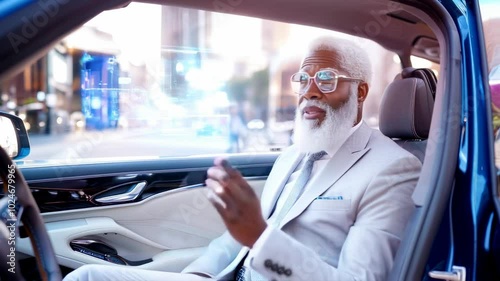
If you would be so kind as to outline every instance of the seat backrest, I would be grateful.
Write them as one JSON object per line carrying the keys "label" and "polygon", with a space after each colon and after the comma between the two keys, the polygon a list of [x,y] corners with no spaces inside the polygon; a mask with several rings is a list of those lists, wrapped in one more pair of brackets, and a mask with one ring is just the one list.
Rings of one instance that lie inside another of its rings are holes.
{"label": "seat backrest", "polygon": [[387,87],[385,91],[381,102],[379,118],[379,129],[385,135],[391,138],[402,147],[415,155],[422,162],[424,161],[426,145],[430,127],[437,81],[435,74],[429,69],[417,69],[409,67],[404,69]]}

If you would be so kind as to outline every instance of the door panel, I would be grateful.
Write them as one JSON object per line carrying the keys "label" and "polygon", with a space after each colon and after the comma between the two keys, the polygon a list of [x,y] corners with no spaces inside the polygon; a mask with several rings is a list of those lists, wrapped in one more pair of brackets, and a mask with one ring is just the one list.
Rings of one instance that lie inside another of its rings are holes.
{"label": "door panel", "polygon": [[[205,173],[207,166],[198,164],[205,162],[192,160],[190,167],[183,167],[182,172],[170,165],[165,165],[168,169],[145,174],[143,166],[130,167],[118,174],[109,172],[109,168],[101,167],[99,174],[74,177],[82,173],[76,166],[64,171],[67,175],[63,178],[40,178],[40,171],[27,169],[26,177],[39,204],[58,259],[61,265],[73,268],[89,263],[106,264],[126,264],[143,268],[174,272],[180,271],[202,253],[211,240],[219,236],[226,230],[220,217],[206,197],[206,189],[202,183],[205,178],[198,176]],[[253,156],[249,162],[242,156],[230,160],[242,173],[259,196],[262,190],[275,158]],[[111,192],[109,186],[122,186],[128,183],[118,183],[118,179],[125,181],[136,181],[140,169],[140,174],[148,176],[147,186],[136,199],[128,203],[110,204],[101,204],[95,200],[96,195],[106,192]],[[19,242],[19,251],[26,254],[34,255],[28,238],[21,238]],[[58,201],[62,198],[75,198],[74,194],[83,194],[78,200],[66,202]],[[163,183],[164,188],[158,188],[159,181]],[[117,252],[109,255],[108,248]],[[30,181],[30,176],[37,179]]]}

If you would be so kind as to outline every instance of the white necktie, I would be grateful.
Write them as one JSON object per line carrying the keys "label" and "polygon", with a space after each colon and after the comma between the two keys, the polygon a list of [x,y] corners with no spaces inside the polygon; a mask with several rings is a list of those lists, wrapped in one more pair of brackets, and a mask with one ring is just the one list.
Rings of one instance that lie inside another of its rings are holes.
{"label": "white necktie", "polygon": [[313,167],[314,162],[322,158],[326,153],[325,151],[320,151],[310,155],[302,168],[298,177],[296,181],[285,202],[280,210],[276,210],[271,217],[272,223],[273,226],[278,227],[285,216],[286,215],[302,193],[303,190],[309,180]]}

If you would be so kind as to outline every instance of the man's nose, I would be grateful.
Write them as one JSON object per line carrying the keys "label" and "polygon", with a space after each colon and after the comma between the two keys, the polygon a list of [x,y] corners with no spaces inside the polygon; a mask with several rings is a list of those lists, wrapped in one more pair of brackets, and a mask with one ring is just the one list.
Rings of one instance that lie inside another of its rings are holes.
{"label": "man's nose", "polygon": [[322,94],[318,87],[314,81],[313,80],[309,88],[305,94],[302,96],[308,100],[313,100],[320,99]]}

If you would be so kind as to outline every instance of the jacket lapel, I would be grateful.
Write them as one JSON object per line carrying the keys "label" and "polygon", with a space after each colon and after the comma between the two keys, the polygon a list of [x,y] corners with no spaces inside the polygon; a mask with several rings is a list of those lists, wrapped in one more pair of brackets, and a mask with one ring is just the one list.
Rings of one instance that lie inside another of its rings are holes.
{"label": "jacket lapel", "polygon": [[275,205],[276,201],[288,179],[293,172],[304,156],[304,153],[300,153],[296,151],[294,147],[290,147],[291,151],[281,155],[279,161],[276,161],[271,174],[272,176],[267,179],[266,184],[264,188],[264,192],[261,199],[261,205],[262,211],[264,218],[268,218],[272,211]]}
{"label": "jacket lapel", "polygon": [[344,174],[370,149],[367,145],[371,134],[371,130],[364,122],[346,141],[326,165],[320,174],[311,181],[309,186],[307,189],[299,198],[282,221],[281,227],[302,213],[315,198],[320,195],[337,182],[340,177]]}

